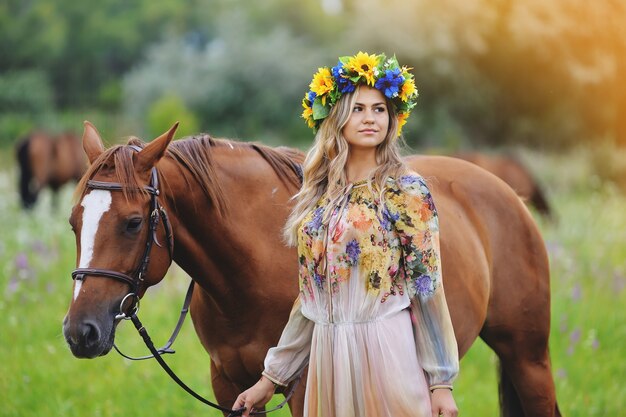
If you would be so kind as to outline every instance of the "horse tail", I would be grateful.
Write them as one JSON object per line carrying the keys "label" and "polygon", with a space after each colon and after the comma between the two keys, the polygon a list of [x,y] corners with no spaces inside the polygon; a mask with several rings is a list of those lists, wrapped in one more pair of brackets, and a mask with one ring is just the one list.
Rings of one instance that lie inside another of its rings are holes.
{"label": "horse tail", "polygon": [[29,152],[30,144],[30,138],[29,136],[19,141],[16,146],[16,154],[20,170],[18,182],[18,186],[22,204],[25,209],[29,209],[33,207],[37,197],[36,193],[31,190],[31,183],[33,176],[32,164],[30,158]]}
{"label": "horse tail", "polygon": [[513,384],[511,379],[500,362],[499,367],[499,391],[500,413],[501,417],[523,417],[525,416],[523,411],[521,401]]}
{"label": "horse tail", "polygon": [[535,184],[532,195],[531,194],[530,200],[531,204],[537,209],[537,211],[549,218],[554,217],[550,206],[540,186],[535,182]]}
{"label": "horse tail", "polygon": [[528,198],[528,200],[533,207],[541,214],[550,219],[553,219],[553,213],[544,192],[539,183],[523,163],[519,156],[513,153],[508,153],[507,155],[511,161],[515,163],[521,171],[525,173],[532,186],[532,190],[531,194]]}

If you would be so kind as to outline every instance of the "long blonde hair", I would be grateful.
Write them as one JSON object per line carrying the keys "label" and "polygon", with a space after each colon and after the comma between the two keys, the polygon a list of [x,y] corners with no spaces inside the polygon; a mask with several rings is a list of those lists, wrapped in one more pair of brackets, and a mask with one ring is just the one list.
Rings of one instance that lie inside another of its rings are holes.
{"label": "long blonde hair", "polygon": [[[350,117],[359,92],[360,86],[354,92],[344,94],[330,111],[328,116],[321,125],[315,137],[314,144],[307,154],[303,166],[303,183],[299,192],[292,197],[296,202],[286,222],[284,229],[284,237],[287,244],[291,246],[297,246],[297,233],[300,225],[306,216],[314,207],[321,197],[325,194],[330,203],[326,208],[341,199],[343,192],[348,184],[345,168],[349,151],[349,145],[342,132],[343,128]],[[379,212],[382,208],[386,180],[390,177],[397,179],[408,170],[401,160],[399,142],[403,139],[398,136],[398,122],[395,108],[391,101],[386,98],[386,102],[389,116],[389,126],[385,139],[376,147],[376,159],[378,166],[374,172],[373,182],[368,181],[368,186],[373,190],[377,190],[379,199]]]}

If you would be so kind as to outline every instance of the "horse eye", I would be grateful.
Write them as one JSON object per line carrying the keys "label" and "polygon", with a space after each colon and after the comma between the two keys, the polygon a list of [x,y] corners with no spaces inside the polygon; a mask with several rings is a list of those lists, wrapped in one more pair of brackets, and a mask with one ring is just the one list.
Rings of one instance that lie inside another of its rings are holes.
{"label": "horse eye", "polygon": [[140,230],[142,223],[143,222],[141,218],[133,218],[129,219],[126,226],[126,230],[129,232],[136,232]]}

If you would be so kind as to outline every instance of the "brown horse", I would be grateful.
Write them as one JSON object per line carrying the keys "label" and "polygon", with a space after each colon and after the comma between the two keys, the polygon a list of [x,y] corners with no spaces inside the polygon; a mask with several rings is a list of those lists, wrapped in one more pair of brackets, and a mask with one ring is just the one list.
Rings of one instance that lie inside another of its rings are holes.
{"label": "brown horse", "polygon": [[[219,404],[230,406],[238,394],[259,379],[266,350],[277,342],[298,292],[296,252],[281,243],[281,229],[290,209],[290,198],[298,188],[297,168],[293,163],[302,161],[302,155],[294,151],[201,136],[171,142],[176,127],[148,144],[133,140],[142,150],[120,145],[105,150],[96,129],[87,122],[82,142],[92,165],[77,188],[78,201],[69,217],[77,238],[77,267],[116,271],[127,276],[137,269],[149,236],[148,223],[150,194],[136,191],[149,184],[152,167],[157,168],[161,186],[160,200],[170,218],[174,237],[173,259],[196,281],[191,310],[196,332],[210,356],[213,389]],[[542,238],[526,207],[506,184],[474,165],[451,157],[408,157],[409,165],[428,179],[440,214],[441,245],[446,293],[461,356],[466,352],[479,335],[500,357],[501,407],[505,416],[559,416],[548,351],[550,320],[550,293],[548,260]],[[83,278],[75,281],[73,296],[62,328],[74,356],[91,358],[106,354],[112,348],[120,303],[129,291],[126,282],[83,271]],[[163,278],[172,260],[164,244],[153,248],[151,260],[138,291],[140,295]],[[302,416],[303,391],[301,386],[289,403],[293,416]],[[121,183],[124,192],[89,188],[88,179],[101,184]],[[167,242],[164,226],[155,232],[157,242]]]}
{"label": "brown horse", "polygon": [[42,131],[34,131],[16,144],[16,154],[20,170],[19,181],[19,188],[21,200],[23,207],[28,209],[33,207],[41,190],[48,186],[54,194],[52,202],[56,207],[57,191],[65,184],[72,181],[79,181],[87,168],[87,161],[81,146],[80,138],[73,133],[67,132],[55,136]]}
{"label": "brown horse", "polygon": [[511,155],[489,155],[477,152],[465,152],[454,154],[453,156],[473,163],[492,173],[500,178],[508,184],[518,195],[523,201],[532,206],[542,215],[548,218],[553,218],[554,214],[540,185],[533,176],[528,169],[518,158]]}

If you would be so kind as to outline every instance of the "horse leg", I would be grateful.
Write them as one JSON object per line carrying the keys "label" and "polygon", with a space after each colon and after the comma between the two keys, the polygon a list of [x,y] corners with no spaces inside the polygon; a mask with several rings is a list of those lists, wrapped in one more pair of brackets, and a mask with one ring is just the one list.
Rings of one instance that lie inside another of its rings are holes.
{"label": "horse leg", "polygon": [[[308,368],[305,368],[299,378],[299,382],[294,381],[292,384],[298,384],[293,393],[293,394],[288,402],[289,408],[291,412],[292,417],[302,417],[304,409],[304,400],[306,389],[307,378],[308,372]],[[283,392],[287,396],[292,388],[292,385],[288,385],[290,386]]]}
{"label": "horse leg", "polygon": [[500,398],[501,416],[506,417],[556,417],[560,416],[557,404],[548,350],[548,329],[535,329],[535,331],[519,330],[513,327],[492,327],[486,326],[481,333],[481,337],[498,355],[500,362]]}
{"label": "horse leg", "polygon": [[[230,408],[235,401],[240,392],[240,390],[227,378],[221,373],[213,360],[211,360],[211,377],[212,387],[217,403],[225,407]],[[226,412],[223,415],[228,416]]]}

